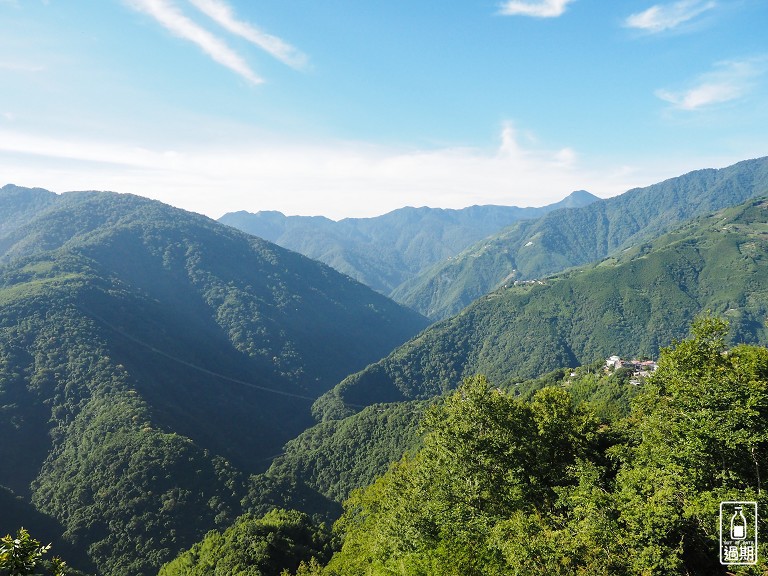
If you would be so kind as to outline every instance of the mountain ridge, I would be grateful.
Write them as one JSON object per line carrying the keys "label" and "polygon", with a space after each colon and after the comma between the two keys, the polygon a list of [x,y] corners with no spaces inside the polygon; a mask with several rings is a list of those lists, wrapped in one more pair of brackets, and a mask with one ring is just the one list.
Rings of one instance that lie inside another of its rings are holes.
{"label": "mountain ridge", "polygon": [[373,218],[347,218],[337,221],[321,216],[288,216],[276,211],[250,213],[242,211],[225,214],[219,221],[321,261],[385,294],[389,294],[405,281],[426,267],[454,254],[474,242],[521,218],[535,218],[556,209],[586,205],[599,199],[586,191],[576,191],[557,203],[537,208],[522,208],[514,206],[476,205],[461,209],[450,209],[419,207],[404,207]]}

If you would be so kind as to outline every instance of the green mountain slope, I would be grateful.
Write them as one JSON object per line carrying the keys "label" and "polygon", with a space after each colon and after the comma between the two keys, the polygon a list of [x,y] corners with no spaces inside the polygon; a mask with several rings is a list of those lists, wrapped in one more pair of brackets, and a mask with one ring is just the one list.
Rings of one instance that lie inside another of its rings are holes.
{"label": "green mountain slope", "polygon": [[579,265],[598,260],[670,230],[686,220],[745,201],[768,192],[768,157],[742,162],[720,170],[699,170],[649,187],[631,190],[619,196],[593,203],[585,207],[553,212],[539,219],[518,222],[494,236],[476,244],[455,257],[436,265],[394,291],[391,297],[434,319],[441,319],[457,313],[473,301],[505,283],[539,278]]}
{"label": "green mountain slope", "polygon": [[456,316],[432,326],[382,360],[349,377],[316,402],[314,410],[321,417],[334,418],[350,413],[350,404],[361,405],[432,397],[454,387],[467,376],[483,373],[500,386],[562,366],[582,364],[611,354],[656,356],[660,347],[685,334],[686,327],[698,312],[708,309],[723,315],[731,321],[731,337],[738,342],[768,342],[765,319],[768,314],[768,215],[766,199],[757,199],[688,224],[652,242],[624,252],[619,259],[613,259],[538,281],[504,287],[482,298]]}
{"label": "green mountain slope", "polygon": [[[264,470],[282,445],[311,424],[310,402],[346,374],[375,360],[425,326],[425,319],[322,264],[199,216],[134,196],[105,193],[66,193],[34,206],[25,221],[11,226],[12,211],[0,214],[3,265],[0,269],[0,435],[0,482],[64,526],[64,540],[90,555],[100,572],[118,575],[149,574],[212,528],[226,526],[241,510],[247,475]],[[0,203],[23,207],[23,203],[5,198],[0,191]],[[15,188],[12,193],[30,205],[34,201]]]}
{"label": "green mountain slope", "polygon": [[322,217],[285,216],[278,212],[237,212],[224,215],[219,221],[319,260],[385,294],[389,294],[401,284],[430,266],[456,254],[464,248],[518,220],[536,218],[559,208],[585,206],[599,199],[586,191],[577,191],[558,203],[538,208],[523,208],[503,206],[474,206],[460,210],[406,207],[375,218],[351,218],[335,221]]}
{"label": "green mountain slope", "polygon": [[[277,458],[256,485],[288,486],[297,483],[321,494],[331,502],[341,503],[347,498],[352,490],[369,484],[407,451],[418,447],[418,428],[423,414],[429,405],[428,401],[411,401],[370,406],[344,419],[324,421],[310,428],[286,444],[284,454]],[[254,495],[253,501],[258,501],[258,495]],[[290,503],[285,501],[278,504],[286,505]],[[329,507],[330,514],[335,510]]]}
{"label": "green mountain slope", "polygon": [[[8,184],[0,188],[0,239],[19,227],[27,223],[43,210],[55,202],[57,197],[54,193],[39,188],[31,189]],[[0,251],[3,251],[2,245],[0,242]]]}
{"label": "green mountain slope", "polygon": [[[340,506],[355,489],[367,486],[406,453],[413,452],[421,446],[421,425],[424,414],[432,405],[443,401],[441,397],[428,400],[416,400],[373,405],[344,418],[322,421],[286,444],[284,453],[277,457],[266,472],[253,478],[249,487],[248,508],[259,516],[274,507],[300,509],[312,514],[317,519],[334,520],[340,512]],[[603,373],[601,362],[572,369],[557,369],[539,377],[514,384],[514,392],[523,399],[530,399],[538,389],[548,386],[567,387],[577,404],[588,403],[601,419],[612,420],[625,416],[629,410],[629,402],[639,388],[630,382],[632,373]]]}

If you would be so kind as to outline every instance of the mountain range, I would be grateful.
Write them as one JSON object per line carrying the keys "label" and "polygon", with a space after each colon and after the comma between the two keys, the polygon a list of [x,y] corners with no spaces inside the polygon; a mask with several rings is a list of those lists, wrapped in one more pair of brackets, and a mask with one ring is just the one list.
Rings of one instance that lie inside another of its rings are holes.
{"label": "mountain range", "polygon": [[730,321],[733,342],[768,343],[768,265],[768,202],[764,196],[686,223],[674,231],[621,252],[617,256],[539,280],[511,282],[474,302],[455,316],[435,324],[376,363],[349,377],[314,403],[317,416],[334,419],[354,411],[350,406],[435,397],[457,386],[467,377],[481,373],[499,385],[507,385],[562,366],[578,367],[613,354],[656,357],[660,348],[685,335],[686,326],[699,314],[709,309]]}
{"label": "mountain range", "polygon": [[[212,528],[236,535],[254,528],[269,542],[270,526],[308,531],[307,518],[287,515],[252,520],[276,507],[293,508],[326,520],[335,518],[350,491],[370,484],[404,453],[420,448],[422,415],[470,376],[485,374],[493,385],[524,398],[546,384],[571,382],[569,374],[579,374],[571,391],[580,401],[599,395],[603,414],[624,414],[636,387],[612,380],[597,392],[590,373],[610,354],[656,357],[661,349],[684,335],[693,318],[707,309],[730,321],[729,342],[766,343],[768,308],[768,158],[720,169],[700,171],[603,201],[579,192],[569,199],[580,206],[556,206],[537,218],[519,220],[498,231],[516,211],[477,206],[462,212],[407,208],[380,218],[334,222],[262,213],[261,221],[273,221],[273,232],[319,247],[331,237],[344,262],[360,261],[344,272],[222,223],[136,196],[101,192],[54,193],[9,185],[0,188],[0,460],[0,531],[12,533],[23,523],[86,571],[119,576],[156,574],[161,565],[198,541],[195,554],[221,540],[202,536]],[[392,262],[403,268],[398,297],[442,320],[430,326],[428,319],[351,278],[367,266],[392,280]]]}
{"label": "mountain range", "polygon": [[538,218],[550,212],[564,208],[582,207],[596,201],[597,197],[585,191],[576,191],[557,203],[541,207],[525,207],[486,205],[458,209],[419,208],[405,207],[374,218],[348,218],[336,221],[323,217],[286,216],[279,212],[269,211],[250,213],[244,211],[225,214],[219,221],[325,263],[384,294],[390,295],[401,285],[432,265],[451,257],[475,242],[492,234],[519,220]]}

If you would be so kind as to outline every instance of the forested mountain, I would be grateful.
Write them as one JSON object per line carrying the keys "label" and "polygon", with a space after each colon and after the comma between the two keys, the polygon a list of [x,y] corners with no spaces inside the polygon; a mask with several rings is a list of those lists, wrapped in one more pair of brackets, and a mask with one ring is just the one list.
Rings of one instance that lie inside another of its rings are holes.
{"label": "forested mountain", "polygon": [[622,195],[592,203],[585,207],[553,212],[539,219],[520,221],[497,234],[468,248],[460,254],[429,269],[416,278],[406,282],[392,293],[392,297],[434,319],[446,318],[504,283],[540,278],[572,267],[601,259],[666,232],[688,219],[743,202],[747,199],[768,193],[768,157],[742,162],[720,170],[700,170],[644,188],[630,190]]}
{"label": "forested mountain", "polygon": [[[55,194],[7,186],[0,190],[0,377],[0,482],[64,528],[64,541],[87,553],[101,573],[128,576],[155,573],[160,565],[215,526],[227,527],[240,512],[248,474],[264,470],[283,444],[311,424],[311,400],[349,372],[363,367],[426,326],[426,320],[327,266],[205,218],[135,196],[92,192]],[[0,532],[15,533],[19,518],[1,515]]]}
{"label": "forested mountain", "polygon": [[[287,444],[284,454],[277,458],[267,472],[252,479],[246,505],[250,513],[239,519],[231,529],[211,534],[163,568],[159,576],[203,576],[210,572],[212,565],[229,565],[235,560],[258,574],[268,574],[267,569],[257,573],[254,568],[271,560],[265,545],[273,551],[272,556],[285,558],[284,567],[295,566],[295,538],[284,539],[284,532],[296,523],[275,523],[274,508],[292,508],[310,512],[315,522],[336,519],[341,512],[341,504],[357,489],[368,486],[405,454],[413,455],[423,446],[424,416],[444,402],[446,398],[434,398],[428,401],[413,401],[374,405],[344,419],[321,422]],[[531,400],[541,388],[550,386],[567,387],[574,402],[589,406],[601,419],[614,420],[628,415],[630,399],[637,394],[639,388],[618,372],[605,374],[592,365],[573,369],[560,369],[516,385],[513,393],[521,399]],[[304,559],[327,557],[327,550],[312,553],[311,548],[319,550],[329,541],[321,528],[311,542],[301,535],[305,550]],[[268,520],[273,534],[258,527]],[[318,499],[316,494],[321,494],[326,498]]]}
{"label": "forested mountain", "polygon": [[768,311],[768,205],[764,197],[688,223],[676,231],[622,253],[617,257],[538,281],[508,284],[474,303],[458,315],[434,325],[393,352],[388,357],[347,378],[315,403],[314,411],[323,418],[335,418],[351,412],[350,404],[361,405],[432,397],[454,387],[466,377],[481,373],[500,386],[562,366],[575,366],[614,354],[656,356],[660,347],[685,334],[685,328],[698,313],[710,309],[731,320],[731,337],[738,342],[768,342],[768,332],[764,320]]}
{"label": "forested mountain", "polygon": [[585,206],[597,200],[595,196],[584,191],[577,191],[559,202],[544,207],[474,206],[461,210],[405,207],[375,218],[349,218],[337,221],[322,217],[285,216],[278,212],[237,212],[224,215],[219,221],[319,260],[385,294],[389,294],[401,284],[430,266],[454,255],[475,242],[497,232],[517,220],[535,218],[560,208]]}
{"label": "forested mountain", "polygon": [[0,190],[0,239],[15,229],[25,224],[30,220],[35,218],[45,208],[56,202],[57,196],[49,191],[38,188],[31,189],[9,185],[5,185]]}
{"label": "forested mountain", "polygon": [[[331,503],[341,504],[353,489],[368,485],[393,462],[399,459],[405,452],[418,446],[418,431],[420,420],[431,401],[409,401],[370,406],[344,419],[320,422],[286,444],[284,454],[277,458],[255,486],[266,487],[277,495],[280,486],[290,487],[283,495],[291,496],[290,486],[297,482],[327,498],[329,517],[339,509]],[[257,507],[265,501],[258,501],[254,494],[254,509],[264,512]],[[276,500],[272,503],[287,506],[292,502]],[[318,509],[310,512],[324,514],[326,510]]]}

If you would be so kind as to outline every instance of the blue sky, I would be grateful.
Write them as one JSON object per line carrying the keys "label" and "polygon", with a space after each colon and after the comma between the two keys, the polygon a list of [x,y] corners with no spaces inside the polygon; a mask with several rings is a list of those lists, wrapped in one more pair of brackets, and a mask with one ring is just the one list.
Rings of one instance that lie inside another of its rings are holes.
{"label": "blue sky", "polygon": [[335,218],[377,215],[407,204],[457,208],[474,204],[543,205],[581,188],[606,197],[703,167],[721,167],[743,159],[768,155],[768,2],[757,0],[600,1],[596,0],[465,0],[454,2],[383,0],[282,0],[274,2],[222,0],[0,0],[0,182],[43,187],[59,192],[77,189],[106,189],[143,195],[215,217],[232,210],[279,210],[289,214],[321,214]]}

